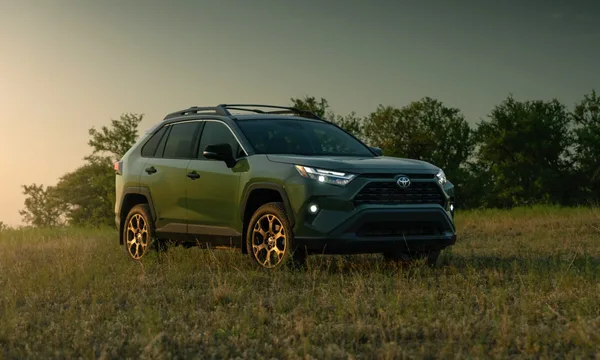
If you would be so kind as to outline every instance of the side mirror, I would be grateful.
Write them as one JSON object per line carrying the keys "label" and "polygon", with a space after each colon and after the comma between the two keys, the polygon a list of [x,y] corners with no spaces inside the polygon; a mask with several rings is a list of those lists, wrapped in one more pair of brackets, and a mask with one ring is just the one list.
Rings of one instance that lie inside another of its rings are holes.
{"label": "side mirror", "polygon": [[226,163],[228,167],[232,167],[235,165],[235,161],[232,150],[231,145],[226,143],[222,143],[224,144],[219,144],[207,145],[203,152],[203,156],[208,159],[209,159],[227,162]]}
{"label": "side mirror", "polygon": [[383,156],[383,152],[381,148],[377,147],[370,146],[370,149],[378,156]]}

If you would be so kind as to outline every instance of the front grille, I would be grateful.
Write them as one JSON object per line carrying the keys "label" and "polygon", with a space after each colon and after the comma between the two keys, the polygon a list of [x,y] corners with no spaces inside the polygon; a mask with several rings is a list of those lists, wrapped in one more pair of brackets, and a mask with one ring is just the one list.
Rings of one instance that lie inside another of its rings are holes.
{"label": "front grille", "polygon": [[356,235],[363,237],[376,237],[407,236],[433,236],[440,235],[444,232],[440,228],[438,223],[424,222],[372,222],[364,224],[357,232]]}
{"label": "front grille", "polygon": [[[398,173],[365,173],[358,176],[365,178],[374,179],[392,179],[396,177]],[[427,179],[427,180],[435,178],[435,174],[428,174],[424,173],[420,174],[421,173],[417,173],[415,174],[410,174],[406,175],[409,176],[411,180],[420,180]]]}
{"label": "front grille", "polygon": [[354,199],[354,204],[357,206],[368,204],[398,205],[411,204],[435,204],[444,205],[444,197],[438,185],[434,182],[412,182],[408,188],[400,188],[395,182],[387,181],[384,182],[371,182],[364,186]]}

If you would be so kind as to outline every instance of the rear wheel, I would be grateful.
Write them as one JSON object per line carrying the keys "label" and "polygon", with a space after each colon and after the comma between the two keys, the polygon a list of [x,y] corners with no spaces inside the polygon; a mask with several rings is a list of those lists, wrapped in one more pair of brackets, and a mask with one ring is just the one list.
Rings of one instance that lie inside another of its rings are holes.
{"label": "rear wheel", "polygon": [[282,267],[293,264],[303,266],[306,258],[303,252],[297,250],[294,246],[294,235],[289,220],[282,203],[274,202],[261,206],[253,215],[249,223],[246,234],[246,243],[247,251],[252,260],[262,268],[273,269]]}
{"label": "rear wheel", "polygon": [[127,215],[123,232],[123,241],[126,252],[132,260],[140,260],[147,254],[151,247],[157,244],[154,240],[155,232],[149,207],[147,204],[138,204],[131,209]]}

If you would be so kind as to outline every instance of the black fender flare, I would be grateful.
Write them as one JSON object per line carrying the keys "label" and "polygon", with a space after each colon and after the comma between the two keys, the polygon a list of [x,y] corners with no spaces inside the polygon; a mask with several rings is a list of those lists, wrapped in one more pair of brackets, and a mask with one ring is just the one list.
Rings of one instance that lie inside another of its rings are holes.
{"label": "black fender flare", "polygon": [[277,191],[282,199],[291,226],[294,227],[295,223],[295,216],[288,197],[287,192],[283,186],[275,183],[267,182],[256,182],[247,186],[244,191],[240,208],[240,213],[242,222],[243,224],[246,205],[251,193],[255,190],[259,190],[264,189]]}
{"label": "black fender flare", "polygon": [[123,213],[123,206],[127,195],[135,194],[136,195],[141,195],[145,197],[148,203],[150,209],[153,222],[156,222],[157,217],[151,194],[150,190],[145,187],[141,187],[136,186],[132,187],[127,187],[122,191],[121,198],[117,200],[119,201],[118,215],[116,216],[117,224],[116,223],[119,233],[119,241],[122,246],[123,242],[123,220],[128,215]]}
{"label": "black fender flare", "polygon": [[122,214],[122,209],[124,201],[127,196],[132,194],[141,195],[145,196],[148,202],[151,212],[153,219],[151,220],[156,221],[156,213],[151,194],[150,189],[146,187],[128,187],[123,190],[121,197],[119,211],[121,216],[125,215],[127,214]]}

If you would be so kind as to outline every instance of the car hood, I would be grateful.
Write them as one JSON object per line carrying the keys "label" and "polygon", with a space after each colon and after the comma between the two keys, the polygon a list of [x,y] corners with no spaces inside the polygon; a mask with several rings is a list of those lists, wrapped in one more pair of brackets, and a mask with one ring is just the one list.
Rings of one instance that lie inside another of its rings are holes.
{"label": "car hood", "polygon": [[323,156],[278,155],[266,155],[269,160],[275,162],[313,167],[321,169],[359,174],[375,173],[386,174],[395,174],[402,172],[407,174],[424,173],[430,173],[435,174],[440,168],[424,161],[409,159],[383,156],[375,157],[349,157],[343,156],[339,157]]}

